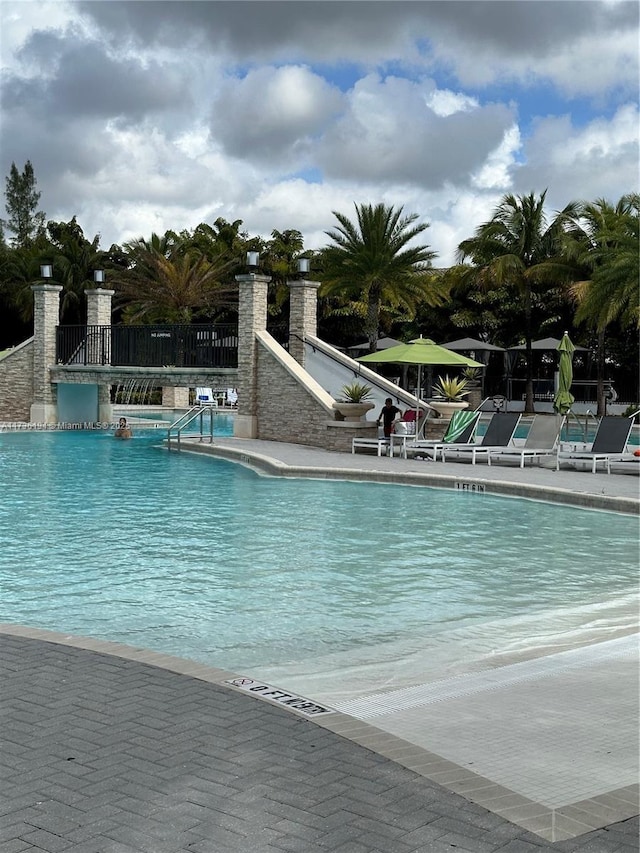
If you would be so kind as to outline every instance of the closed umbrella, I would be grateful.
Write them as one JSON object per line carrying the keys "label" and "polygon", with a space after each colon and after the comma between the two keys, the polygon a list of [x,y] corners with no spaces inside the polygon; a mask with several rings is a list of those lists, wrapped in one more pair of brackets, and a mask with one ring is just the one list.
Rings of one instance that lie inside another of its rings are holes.
{"label": "closed umbrella", "polygon": [[572,361],[575,348],[566,331],[556,349],[560,352],[559,361],[559,370],[558,389],[554,399],[553,406],[555,411],[562,415],[566,415],[570,410],[575,398],[570,391],[573,378],[573,366]]}
{"label": "closed umbrella", "polygon": [[428,365],[468,367],[485,367],[482,364],[437,344],[433,340],[425,338],[417,338],[408,343],[398,345],[379,352],[369,354],[356,359],[358,362],[380,364],[384,363],[417,365],[418,374],[416,401],[416,429],[419,420],[421,379],[421,366]]}

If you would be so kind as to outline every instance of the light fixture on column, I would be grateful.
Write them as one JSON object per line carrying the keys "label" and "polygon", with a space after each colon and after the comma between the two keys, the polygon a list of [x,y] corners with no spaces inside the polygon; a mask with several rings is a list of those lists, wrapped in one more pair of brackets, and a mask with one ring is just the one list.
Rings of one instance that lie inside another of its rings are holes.
{"label": "light fixture on column", "polygon": [[52,278],[52,264],[44,264],[40,266],[40,276],[44,279],[48,279]]}
{"label": "light fixture on column", "polygon": [[105,278],[105,271],[100,269],[96,269],[98,270],[94,270],[93,277],[96,288],[100,288],[104,284]]}
{"label": "light fixture on column", "polygon": [[259,259],[259,253],[254,251],[248,251],[246,257],[246,262],[248,267],[254,269],[258,267]]}
{"label": "light fixture on column", "polygon": [[299,274],[305,274],[309,272],[310,262],[308,258],[301,258],[297,260],[298,269]]}

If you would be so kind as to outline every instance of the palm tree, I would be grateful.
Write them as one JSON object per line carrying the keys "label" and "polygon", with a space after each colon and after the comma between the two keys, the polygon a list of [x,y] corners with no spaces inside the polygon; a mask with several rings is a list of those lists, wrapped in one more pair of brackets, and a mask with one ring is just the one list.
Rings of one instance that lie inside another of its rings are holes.
{"label": "palm tree", "polygon": [[570,278],[571,266],[561,255],[561,241],[566,224],[577,211],[577,204],[570,203],[548,223],[544,210],[546,189],[537,199],[533,193],[523,196],[505,195],[490,220],[477,228],[473,237],[462,242],[458,248],[458,258],[461,264],[469,257],[471,264],[465,271],[465,278],[483,289],[504,285],[518,292],[522,301],[523,310],[526,363],[525,412],[533,412],[532,312],[535,289],[543,284],[558,283]]}
{"label": "palm tree", "polygon": [[632,193],[622,197],[615,206],[603,199],[583,205],[573,223],[568,235],[568,251],[591,273],[588,281],[578,282],[575,291],[580,300],[576,319],[589,321],[598,328],[603,328],[618,319],[623,326],[638,325],[639,319],[638,293],[637,289],[640,276],[639,232],[640,210],[640,194]]}
{"label": "palm tree", "polygon": [[[3,288],[6,300],[22,322],[28,324],[33,318],[33,293],[31,289],[32,284],[39,280],[40,264],[44,262],[42,251],[33,247],[8,249],[6,257],[3,261],[2,270]],[[46,257],[46,261],[50,262],[50,253]]]}
{"label": "palm tree", "polygon": [[354,309],[363,317],[370,352],[376,352],[381,310],[384,305],[404,310],[411,317],[420,301],[436,303],[442,299],[441,290],[427,271],[435,254],[423,245],[407,245],[430,226],[426,223],[415,224],[418,214],[402,215],[403,208],[395,209],[381,203],[376,205],[356,205],[357,223],[353,223],[344,215],[333,211],[339,225],[326,233],[334,243],[323,250],[323,263],[324,267],[322,293],[327,296],[339,294],[355,299]]}
{"label": "palm tree", "polygon": [[233,303],[237,293],[235,284],[223,284],[229,263],[226,259],[213,262],[194,249],[183,251],[180,241],[158,239],[154,234],[151,241],[138,240],[124,245],[131,255],[132,264],[130,268],[113,274],[113,283],[128,303],[124,310],[125,320],[131,323],[138,321],[152,322],[189,323],[197,316],[210,316],[216,311]]}
{"label": "palm tree", "polygon": [[86,238],[75,216],[68,222],[48,221],[47,228],[53,249],[53,266],[55,281],[63,286],[61,309],[61,316],[66,324],[79,324],[83,323],[84,290],[94,286],[93,274],[95,270],[104,267],[108,254],[99,248],[100,235],[95,235],[91,242]]}
{"label": "palm tree", "polygon": [[576,262],[580,274],[570,290],[578,303],[576,317],[577,321],[585,321],[596,330],[598,339],[597,380],[598,415],[605,414],[604,381],[606,328],[617,320],[623,327],[638,326],[640,320],[638,300],[638,282],[640,278],[640,237],[639,233],[640,195],[632,193],[622,197],[615,206],[604,199],[582,205],[568,230],[565,245],[567,256]]}

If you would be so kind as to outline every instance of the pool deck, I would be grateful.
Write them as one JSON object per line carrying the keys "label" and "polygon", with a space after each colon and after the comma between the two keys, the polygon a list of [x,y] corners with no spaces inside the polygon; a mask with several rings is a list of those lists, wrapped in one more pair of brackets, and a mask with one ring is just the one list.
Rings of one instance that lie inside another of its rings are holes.
{"label": "pool deck", "polygon": [[[631,853],[638,850],[638,637],[627,629],[599,642],[528,660],[505,661],[489,670],[356,698],[330,706],[283,683],[262,682],[156,652],[12,625],[0,625],[0,853],[63,851],[70,853],[370,853],[538,853]],[[638,477],[627,473],[611,474],[449,463],[332,453],[286,444],[223,438],[192,448],[244,463],[267,474],[365,479],[497,493],[637,513]]]}

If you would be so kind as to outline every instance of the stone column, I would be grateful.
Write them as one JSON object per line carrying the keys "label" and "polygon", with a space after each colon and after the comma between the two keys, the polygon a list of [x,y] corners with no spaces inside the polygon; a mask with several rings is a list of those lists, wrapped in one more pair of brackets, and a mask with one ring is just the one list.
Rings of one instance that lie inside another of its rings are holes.
{"label": "stone column", "polygon": [[304,341],[307,335],[317,335],[317,292],[320,282],[303,279],[286,282],[290,289],[289,353],[304,369],[305,365],[305,352]]}
{"label": "stone column", "polygon": [[189,408],[189,387],[180,387],[162,386],[162,406],[170,408]]}
{"label": "stone column", "polygon": [[[86,364],[109,365],[111,361],[111,338],[110,329],[97,327],[110,327],[112,318],[112,297],[116,291],[100,288],[93,288],[84,291],[87,301],[87,315]],[[98,421],[109,424],[113,418],[110,388],[110,384],[99,384],[98,389]]]}
{"label": "stone column", "polygon": [[63,288],[59,285],[45,284],[38,284],[31,287],[34,294],[34,318],[33,377],[34,397],[30,410],[30,422],[35,423],[56,423],[58,419],[57,410],[57,387],[50,382],[50,367],[54,366],[56,361],[56,328],[59,324],[60,310],[60,294]]}
{"label": "stone column", "polygon": [[84,291],[87,299],[87,322],[88,330],[86,342],[86,364],[106,365],[111,363],[111,337],[108,329],[98,329],[94,327],[110,327],[112,311],[111,302],[115,291],[97,288]]}
{"label": "stone column", "polygon": [[257,426],[257,353],[256,332],[266,331],[267,311],[267,289],[270,277],[254,273],[235,276],[239,286],[238,331],[238,408],[234,420],[234,436],[245,438],[254,438],[258,435]]}
{"label": "stone column", "polygon": [[84,290],[87,301],[87,325],[91,325],[110,326],[112,317],[112,297],[116,291],[98,288]]}

